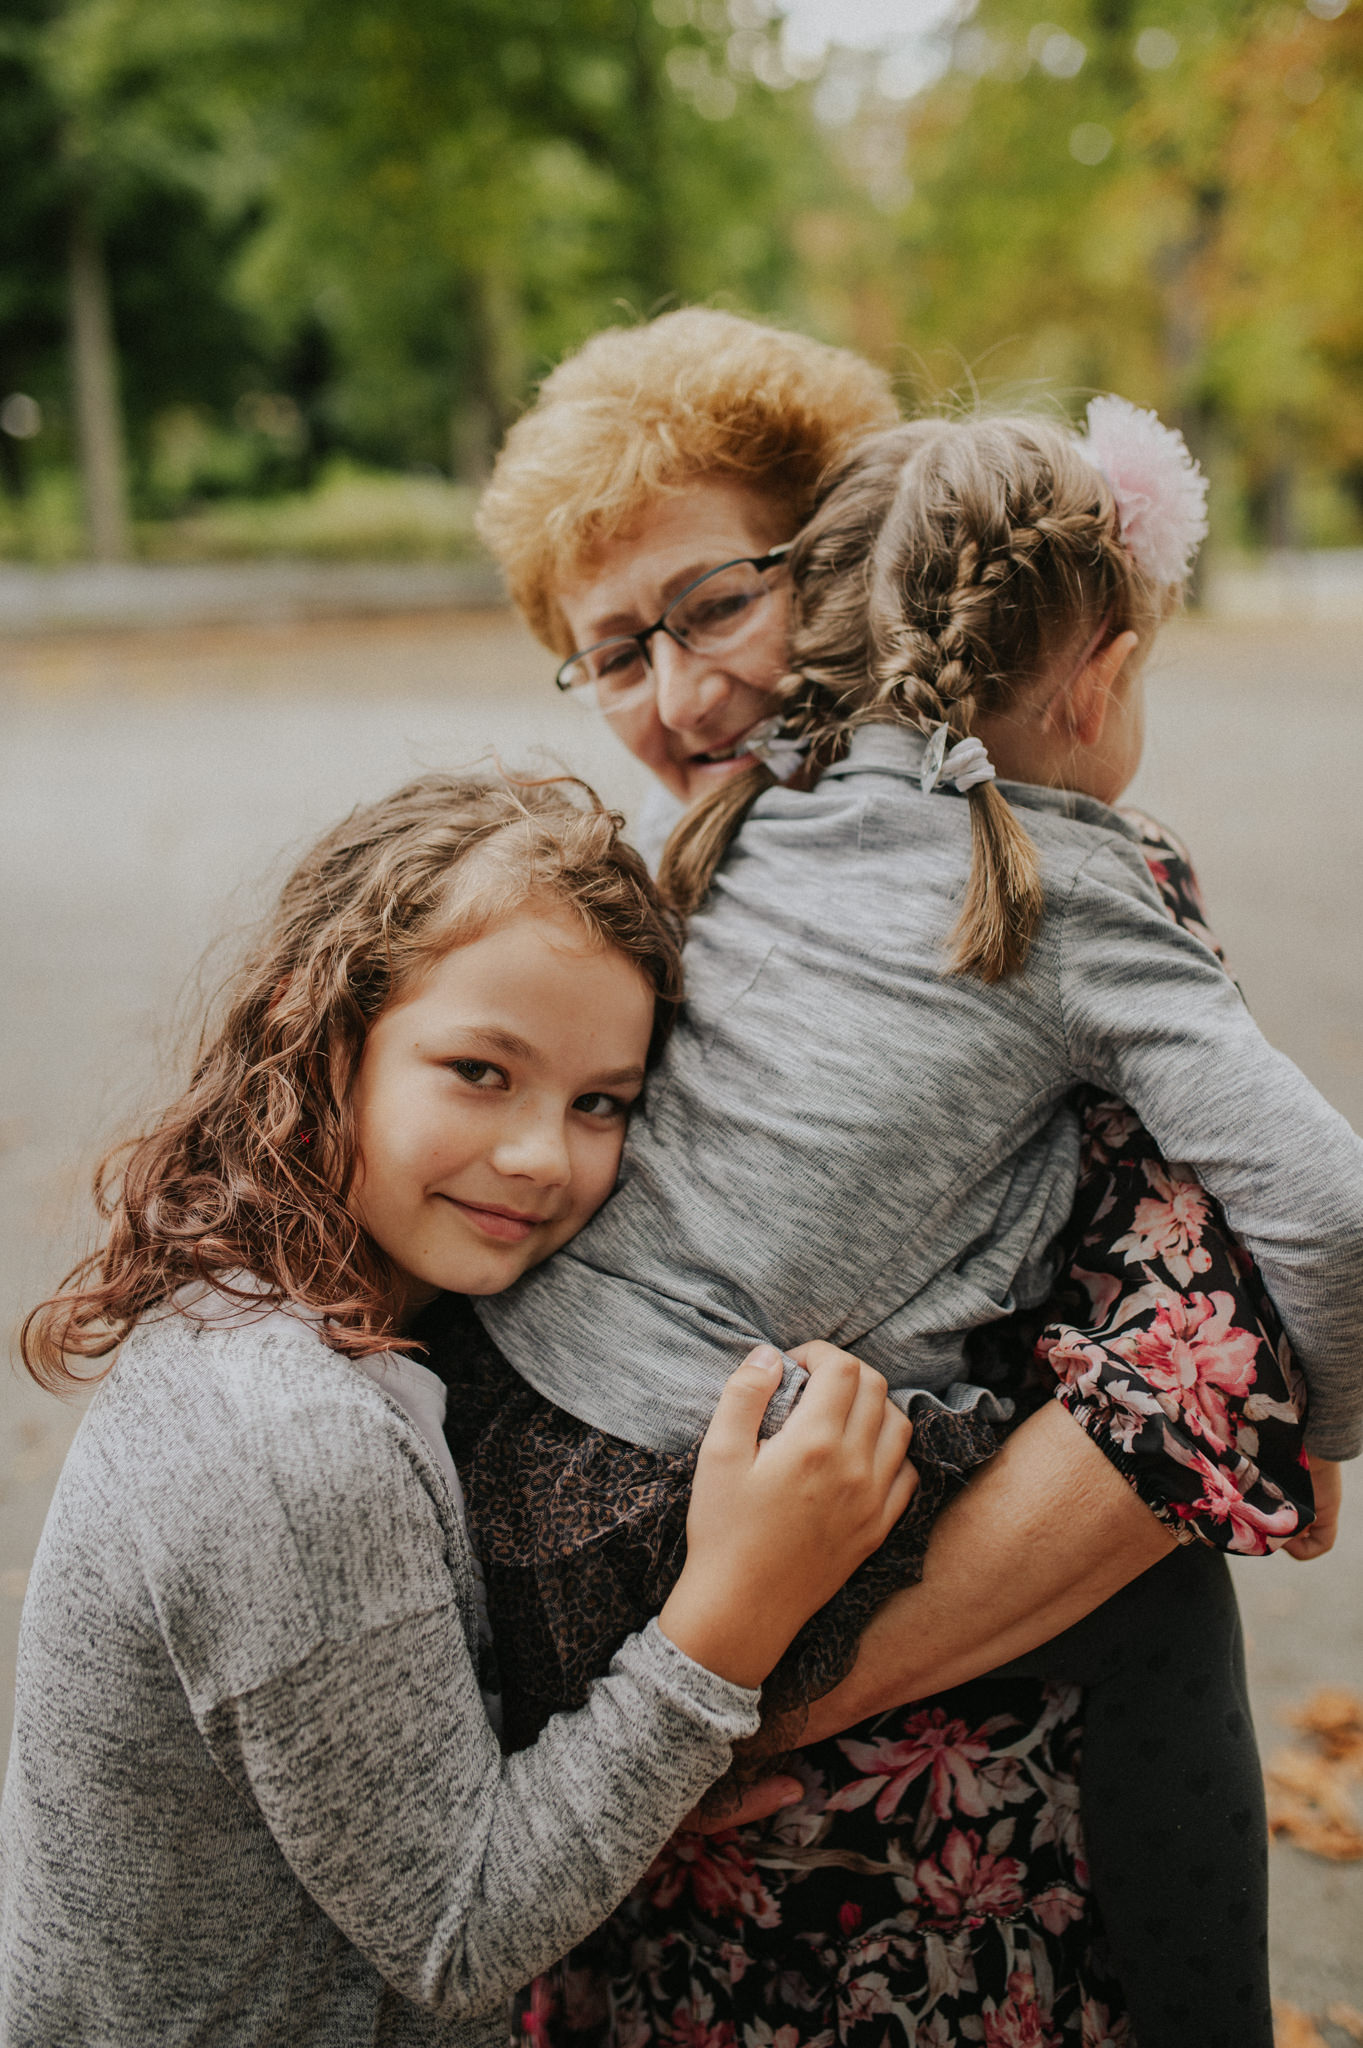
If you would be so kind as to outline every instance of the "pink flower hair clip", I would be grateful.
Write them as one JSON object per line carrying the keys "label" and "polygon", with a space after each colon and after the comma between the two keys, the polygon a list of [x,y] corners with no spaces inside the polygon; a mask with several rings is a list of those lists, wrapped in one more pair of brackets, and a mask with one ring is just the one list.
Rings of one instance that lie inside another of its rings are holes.
{"label": "pink flower hair clip", "polygon": [[1087,434],[1080,444],[1110,485],[1115,500],[1121,538],[1141,572],[1157,584],[1180,584],[1186,580],[1199,545],[1208,533],[1206,505],[1208,482],[1179,432],[1164,425],[1153,411],[1138,408],[1119,396],[1095,397],[1087,407]]}

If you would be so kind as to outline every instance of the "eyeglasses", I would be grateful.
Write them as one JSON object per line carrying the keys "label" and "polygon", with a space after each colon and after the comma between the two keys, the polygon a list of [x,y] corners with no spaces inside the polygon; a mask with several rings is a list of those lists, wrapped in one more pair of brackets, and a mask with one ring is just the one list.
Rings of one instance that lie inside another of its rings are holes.
{"label": "eyeglasses", "polygon": [[724,563],[694,580],[673,599],[655,622],[638,633],[606,640],[571,655],[556,671],[556,687],[608,716],[623,712],[646,700],[654,688],[649,642],[661,631],[679,646],[694,653],[741,659],[750,643],[756,643],[768,626],[780,568],[794,543],[790,541],[760,556]]}

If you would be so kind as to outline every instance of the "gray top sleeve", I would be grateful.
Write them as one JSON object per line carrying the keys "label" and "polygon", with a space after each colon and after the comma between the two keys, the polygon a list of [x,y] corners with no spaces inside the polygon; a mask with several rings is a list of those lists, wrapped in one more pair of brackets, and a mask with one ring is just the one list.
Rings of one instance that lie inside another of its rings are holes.
{"label": "gray top sleeve", "polygon": [[343,1644],[320,1644],[298,1666],[208,1715],[205,1731],[217,1762],[255,1803],[293,1871],[317,1903],[390,1984],[421,2007],[455,2019],[487,2011],[580,1940],[611,1911],[705,1786],[726,1766],[731,1741],[756,1727],[755,1700],[693,1665],[654,1624],[625,1644],[581,1711],[554,1718],[533,1747],[504,1760],[483,1714],[472,1667],[447,1609],[411,1617]]}
{"label": "gray top sleeve", "polygon": [[1306,1377],[1310,1394],[1307,1442],[1312,1452],[1337,1459],[1356,1456],[1363,1445],[1363,1143],[1288,1058],[1264,1040],[1232,981],[1202,943],[1172,924],[1133,855],[1106,845],[1080,870],[1065,927],[1059,994],[1069,1055],[1076,1075],[1116,1091],[1136,1109],[1170,1162],[1186,1162],[1224,1206],[1229,1223],[1258,1261]]}
{"label": "gray top sleeve", "polygon": [[702,1791],[727,1767],[733,1742],[757,1729],[759,1696],[694,1664],[653,1625],[626,1643],[581,1710],[555,1719],[531,1749],[503,1758],[477,1687],[472,1557],[451,1489],[426,1441],[404,1409],[306,1332],[277,1337],[247,1329],[191,1341],[169,1328],[150,1350],[154,1376],[130,1390],[143,1414],[116,1436],[143,1574],[194,1722],[217,1767],[258,1813],[297,1880],[384,1980],[428,2011],[453,2020],[487,2011],[590,1931],[620,1901]]}

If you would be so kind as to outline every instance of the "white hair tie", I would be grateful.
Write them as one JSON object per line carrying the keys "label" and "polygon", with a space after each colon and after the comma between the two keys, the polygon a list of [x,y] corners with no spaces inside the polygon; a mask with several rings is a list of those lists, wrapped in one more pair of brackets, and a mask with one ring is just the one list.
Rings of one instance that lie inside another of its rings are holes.
{"label": "white hair tie", "polygon": [[982,741],[974,736],[962,739],[948,751],[949,726],[942,722],[930,733],[920,777],[920,784],[925,794],[948,783],[963,795],[973,787],[996,780],[996,773]]}
{"label": "white hair tie", "polygon": [[744,741],[745,750],[766,765],[779,783],[784,783],[803,766],[811,744],[810,738],[791,738],[784,735],[784,720],[778,715],[766,720],[749,732]]}

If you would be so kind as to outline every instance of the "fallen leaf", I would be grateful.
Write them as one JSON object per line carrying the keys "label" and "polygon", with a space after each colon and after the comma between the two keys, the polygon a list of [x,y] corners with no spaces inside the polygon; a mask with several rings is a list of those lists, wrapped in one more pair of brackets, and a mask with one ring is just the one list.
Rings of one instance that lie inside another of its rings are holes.
{"label": "fallen leaf", "polygon": [[1350,1764],[1363,1774],[1363,1699],[1343,1687],[1327,1687],[1319,1690],[1299,1708],[1285,1716],[1289,1724],[1314,1737],[1326,1756],[1337,1762]]}
{"label": "fallen leaf", "polygon": [[1286,2002],[1274,2001],[1273,2008],[1275,2048],[1329,2048],[1317,2028],[1311,2016]]}
{"label": "fallen leaf", "polygon": [[1351,2005],[1341,2002],[1336,2002],[1327,2007],[1324,2017],[1333,2026],[1348,2034],[1355,2041],[1363,2044],[1363,2014]]}
{"label": "fallen leaf", "polygon": [[1277,1752],[1266,1770],[1269,1833],[1288,1837],[1296,1846],[1330,1861],[1363,1860],[1363,1835],[1348,1788],[1338,1768],[1324,1757],[1296,1748]]}

